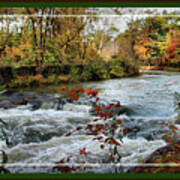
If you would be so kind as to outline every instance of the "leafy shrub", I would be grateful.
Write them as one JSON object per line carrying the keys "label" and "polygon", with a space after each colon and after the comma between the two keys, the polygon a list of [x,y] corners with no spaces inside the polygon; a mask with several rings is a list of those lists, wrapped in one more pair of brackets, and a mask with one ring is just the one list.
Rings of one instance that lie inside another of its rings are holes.
{"label": "leafy shrub", "polygon": [[76,82],[80,80],[79,71],[79,69],[77,67],[73,66],[72,65],[70,72],[68,76],[68,78],[70,82]]}
{"label": "leafy shrub", "polygon": [[129,75],[137,74],[139,73],[137,65],[135,65],[131,59],[127,59],[125,56],[121,55],[114,57],[109,61],[110,71],[110,77],[113,78],[119,78]]}
{"label": "leafy shrub", "polygon": [[[58,91],[59,93],[63,94],[68,97],[73,101],[77,101],[81,95],[88,96],[89,99],[95,98],[96,102],[93,106],[97,113],[96,117],[93,121],[93,122],[88,124],[88,125],[76,127],[74,130],[64,135],[66,136],[70,136],[77,131],[85,130],[86,134],[89,135],[94,135],[93,139],[91,140],[100,142],[99,143],[99,147],[102,149],[106,149],[105,148],[109,149],[110,154],[108,160],[108,162],[118,163],[120,161],[121,157],[119,153],[118,152],[117,147],[121,145],[121,140],[124,134],[128,132],[128,130],[123,128],[122,124],[121,126],[122,121],[114,116],[113,115],[113,111],[111,111],[111,108],[120,108],[121,106],[120,102],[110,104],[106,106],[103,103],[103,108],[107,109],[107,112],[103,112],[102,108],[98,105],[97,104],[99,100],[98,94],[98,90],[93,90],[90,88],[85,89],[80,87],[74,87],[70,89],[69,90],[66,86],[62,86]],[[62,172],[69,173],[78,171],[78,170],[77,166],[76,168],[67,165],[65,166],[62,164],[70,162],[72,155],[71,155],[66,158],[64,158],[57,162],[57,166],[54,167],[56,168]],[[82,156],[87,157],[88,153],[85,146],[83,148],[79,150],[79,155]],[[102,124],[98,122],[99,120],[103,120]]]}
{"label": "leafy shrub", "polygon": [[59,77],[58,75],[58,80],[63,83],[67,83],[69,80],[67,76],[61,75]]}

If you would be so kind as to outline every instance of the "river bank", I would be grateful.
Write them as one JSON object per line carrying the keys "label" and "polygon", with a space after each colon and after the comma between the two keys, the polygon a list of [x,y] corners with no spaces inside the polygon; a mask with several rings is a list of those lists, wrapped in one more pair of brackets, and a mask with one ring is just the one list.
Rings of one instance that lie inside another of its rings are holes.
{"label": "river bank", "polygon": [[179,169],[180,161],[180,151],[179,153],[180,147],[180,141],[177,142],[173,144],[169,144],[164,147],[158,149],[154,152],[143,162],[143,166],[138,166],[133,168],[128,171],[128,173],[180,173],[180,167]]}
{"label": "river bank", "polygon": [[11,66],[1,67],[0,70],[0,85],[5,85],[9,88],[14,88],[39,87],[44,86],[46,87],[50,85],[58,85],[75,83],[80,82],[98,81],[101,80],[117,78],[136,76],[140,74],[138,68],[135,64],[130,61],[117,57],[108,62],[104,62],[102,61],[85,64],[77,65],[68,64],[66,65],[46,65],[38,67],[34,66],[23,66],[15,67]]}
{"label": "river bank", "polygon": [[161,66],[140,66],[140,69],[143,70],[161,70],[173,72],[180,72],[180,68],[179,67],[175,67]]}

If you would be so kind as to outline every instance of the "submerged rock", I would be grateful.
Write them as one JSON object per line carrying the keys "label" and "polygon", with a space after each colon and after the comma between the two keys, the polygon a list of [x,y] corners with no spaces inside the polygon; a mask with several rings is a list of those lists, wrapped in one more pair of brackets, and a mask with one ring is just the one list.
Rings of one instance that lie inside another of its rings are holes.
{"label": "submerged rock", "polygon": [[32,100],[34,101],[29,101],[29,102],[32,106],[32,110],[36,110],[40,108],[42,104],[42,101],[38,100]]}
{"label": "submerged rock", "polygon": [[1,101],[0,102],[0,108],[8,109],[11,108],[15,107],[15,106],[11,101],[7,99],[6,101],[6,99]]}

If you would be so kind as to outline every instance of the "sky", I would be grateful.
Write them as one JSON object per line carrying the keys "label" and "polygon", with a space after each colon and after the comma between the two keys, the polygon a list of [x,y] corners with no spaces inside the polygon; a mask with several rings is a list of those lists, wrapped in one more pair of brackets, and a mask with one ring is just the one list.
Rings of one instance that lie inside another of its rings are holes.
{"label": "sky", "polygon": [[109,24],[114,26],[119,29],[119,32],[124,32],[126,30],[127,26],[127,22],[132,18],[136,19],[137,18],[143,18],[149,16],[149,15],[143,13],[144,11],[149,10],[155,10],[162,15],[163,11],[165,10],[169,13],[176,11],[177,12],[180,14],[180,8],[120,8],[120,11],[122,11],[122,15],[117,15],[113,12],[112,8],[103,8],[99,11],[102,13],[99,13],[104,15],[104,17],[99,17],[103,20],[100,20],[101,24],[100,26],[103,28],[103,24],[102,26],[104,20],[102,19],[108,18],[109,20]]}
{"label": "sky", "polygon": [[[138,18],[142,18],[148,15],[146,14],[145,16],[144,11],[147,10],[157,10],[161,15],[164,10],[167,10],[168,13],[175,11],[179,13],[180,15],[180,8],[118,8],[120,10],[121,14],[122,15],[117,15],[114,11],[115,8],[90,8],[89,11],[93,11],[97,12],[97,16],[99,17],[99,22],[95,24],[96,28],[101,28],[99,29],[105,30],[112,26],[116,27],[119,31],[118,32],[113,34],[114,36],[114,38],[118,34],[125,31],[127,27],[127,23],[130,19],[134,18],[134,19]],[[16,26],[20,25],[21,23],[18,24],[17,22],[13,23],[11,25],[12,28]],[[76,16],[78,17],[83,16],[85,15],[80,14],[82,15],[73,15],[71,16]],[[21,20],[21,17],[25,15],[16,15],[19,16]],[[106,25],[104,25],[106,19]],[[62,15],[65,16],[66,16],[66,14]]]}

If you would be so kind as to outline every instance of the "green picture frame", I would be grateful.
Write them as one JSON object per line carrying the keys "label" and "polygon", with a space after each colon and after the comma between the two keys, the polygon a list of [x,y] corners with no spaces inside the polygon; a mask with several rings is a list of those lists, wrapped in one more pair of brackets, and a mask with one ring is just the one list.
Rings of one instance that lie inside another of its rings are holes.
{"label": "green picture frame", "polygon": [[[180,2],[122,2],[124,1],[118,2],[100,2],[96,1],[98,2],[0,2],[0,8],[7,7],[40,7],[38,8],[45,7],[78,7],[76,8],[85,7],[180,7]],[[145,173],[137,174],[133,174],[128,174],[77,174],[0,174],[0,179],[178,179],[180,178],[180,174],[163,173],[161,174],[143,174]]]}

